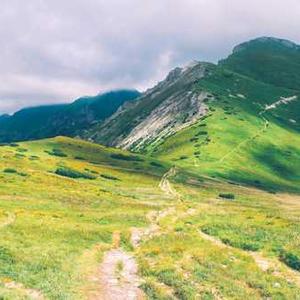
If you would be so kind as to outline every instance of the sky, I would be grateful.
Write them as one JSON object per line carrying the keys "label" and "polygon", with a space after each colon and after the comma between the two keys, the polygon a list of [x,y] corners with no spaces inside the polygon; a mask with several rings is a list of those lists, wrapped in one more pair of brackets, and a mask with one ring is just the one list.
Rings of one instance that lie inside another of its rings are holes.
{"label": "sky", "polygon": [[11,113],[23,107],[53,103],[69,102],[83,95],[93,95],[113,89],[126,88],[135,88],[141,91],[151,87],[166,76],[172,68],[183,65],[193,60],[216,62],[229,54],[234,46],[249,39],[262,36],[272,36],[289,39],[300,44],[300,0],[134,0],[1,0],[0,22],[0,113]]}

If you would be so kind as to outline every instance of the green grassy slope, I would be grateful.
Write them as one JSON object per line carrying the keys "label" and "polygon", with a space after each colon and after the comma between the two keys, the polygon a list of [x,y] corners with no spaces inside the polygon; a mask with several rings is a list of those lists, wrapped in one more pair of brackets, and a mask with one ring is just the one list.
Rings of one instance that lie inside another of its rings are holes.
{"label": "green grassy slope", "polygon": [[[11,300],[27,299],[26,290],[36,289],[49,299],[88,299],[94,290],[101,289],[94,280],[104,253],[113,247],[113,232],[121,232],[121,247],[137,258],[139,274],[143,279],[142,287],[148,299],[213,299],[217,297],[235,299],[260,299],[265,296],[274,299],[297,299],[300,290],[295,281],[298,277],[280,260],[296,270],[300,257],[298,240],[292,237],[299,236],[299,201],[294,196],[276,195],[210,180],[204,180],[178,169],[174,178],[169,178],[172,187],[180,197],[174,197],[159,188],[160,179],[170,166],[150,158],[69,138],[60,137],[52,139],[0,146],[0,298]],[[145,237],[136,249],[130,242],[131,228],[147,228],[151,225],[155,233]],[[263,271],[247,249],[252,249],[267,260],[271,259],[281,269]],[[227,243],[228,247],[224,248],[202,236],[202,231]],[[57,169],[68,170],[67,176],[79,175],[83,178],[71,178],[56,174]],[[235,194],[234,202],[219,197],[221,193]],[[148,219],[150,215],[161,215],[160,219]]]}
{"label": "green grassy slope", "polygon": [[241,44],[234,49],[233,54],[221,62],[222,65],[241,74],[243,74],[267,83],[292,89],[299,89],[300,83],[300,46],[289,41],[273,38],[266,37],[264,38],[260,38]]}
{"label": "green grassy slope", "polygon": [[258,82],[252,79],[227,70],[222,68],[216,68],[212,75],[198,82],[195,88],[209,91],[215,96],[215,100],[209,102],[210,112],[208,116],[194,125],[181,131],[164,141],[158,146],[149,146],[147,150],[155,157],[171,161],[176,165],[190,169],[199,174],[221,177],[232,181],[244,183],[273,191],[282,190],[299,191],[300,175],[300,146],[299,126],[300,122],[299,113],[299,98],[288,104],[284,104],[263,113],[264,107],[277,101],[284,97],[299,95],[298,91],[289,90]]}
{"label": "green grassy slope", "polygon": [[[164,166],[151,165],[154,160],[146,161],[139,157],[123,152],[80,141],[60,137],[54,139],[35,142],[20,143],[18,147],[16,145],[0,147],[0,260],[0,296],[9,295],[7,299],[20,299],[12,296],[14,290],[6,289],[2,285],[11,282],[22,283],[25,287],[39,289],[51,299],[79,299],[80,290],[84,285],[82,274],[87,270],[89,263],[96,268],[102,252],[110,245],[112,232],[120,230],[125,248],[128,243],[128,232],[131,227],[142,227],[147,224],[146,213],[164,206],[167,199],[158,187],[160,177],[165,170]],[[94,176],[96,179],[75,179],[54,174],[57,168],[66,168]],[[84,257],[85,251],[96,245],[99,246],[94,256]],[[83,259],[87,260],[82,267],[79,262]],[[11,219],[11,224],[5,222]]]}
{"label": "green grassy slope", "polygon": [[59,135],[76,136],[78,132],[91,126],[94,122],[98,122],[112,115],[124,102],[133,100],[141,94],[135,90],[118,90],[101,94],[91,97],[84,97],[77,100],[70,104],[50,105],[25,108],[15,113],[11,116],[7,116],[0,118],[0,142],[5,142],[31,140],[52,137]]}

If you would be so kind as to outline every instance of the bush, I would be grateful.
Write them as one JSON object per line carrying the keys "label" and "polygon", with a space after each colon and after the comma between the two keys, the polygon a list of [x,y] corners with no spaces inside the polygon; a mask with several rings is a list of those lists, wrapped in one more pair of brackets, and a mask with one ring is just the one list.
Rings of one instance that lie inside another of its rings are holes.
{"label": "bush", "polygon": [[206,135],[209,133],[206,131],[200,131],[195,135],[198,136],[202,135]]}
{"label": "bush", "polygon": [[28,175],[28,174],[24,172],[20,172],[17,174],[23,177],[27,177]]}
{"label": "bush", "polygon": [[161,163],[155,162],[154,161],[149,164],[151,165],[153,165],[151,166],[162,168],[163,166]]}
{"label": "bush", "polygon": [[67,153],[66,155],[62,150],[58,149],[54,149],[56,148],[52,149],[52,151],[46,151],[48,150],[44,151],[49,154],[49,155],[61,157],[67,157]]}
{"label": "bush", "polygon": [[56,169],[55,174],[62,176],[71,178],[76,179],[82,178],[84,179],[88,179],[92,180],[97,178],[93,175],[86,173],[81,172],[76,170],[74,170],[70,168],[62,167],[60,167]]}
{"label": "bush", "polygon": [[9,146],[12,147],[18,147],[20,145],[16,143],[10,143]]}
{"label": "bush", "polygon": [[15,169],[11,168],[5,168],[3,171],[4,173],[15,174],[25,177],[29,175],[28,174],[23,172],[19,172]]}
{"label": "bush", "polygon": [[14,174],[17,173],[17,170],[16,170],[12,168],[5,168],[3,171],[3,172],[8,173]]}
{"label": "bush", "polygon": [[179,157],[180,160],[184,160],[188,158],[188,156],[183,156],[185,155]]}
{"label": "bush", "polygon": [[196,137],[194,137],[189,140],[192,142],[197,142],[199,139]]}
{"label": "bush", "polygon": [[138,162],[144,161],[143,159],[138,156],[132,155],[125,155],[120,153],[118,154],[111,154],[111,158],[120,160],[131,161],[140,161]]}
{"label": "bush", "polygon": [[100,176],[105,179],[112,180],[121,180],[119,178],[109,175],[105,174],[101,174]]}
{"label": "bush", "polygon": [[32,160],[38,160],[39,158],[39,156],[33,155],[32,156],[31,155],[29,159]]}
{"label": "bush", "polygon": [[286,265],[295,270],[300,271],[300,257],[296,255],[293,253],[289,252],[285,250],[282,250],[280,254],[280,260],[286,264]]}
{"label": "bush", "polygon": [[85,158],[80,156],[75,156],[74,159],[79,160],[85,160]]}
{"label": "bush", "polygon": [[21,152],[27,152],[28,150],[29,149],[21,148],[17,148],[16,151]]}
{"label": "bush", "polygon": [[220,193],[219,196],[221,198],[228,199],[232,200],[235,199],[235,195],[231,193]]}

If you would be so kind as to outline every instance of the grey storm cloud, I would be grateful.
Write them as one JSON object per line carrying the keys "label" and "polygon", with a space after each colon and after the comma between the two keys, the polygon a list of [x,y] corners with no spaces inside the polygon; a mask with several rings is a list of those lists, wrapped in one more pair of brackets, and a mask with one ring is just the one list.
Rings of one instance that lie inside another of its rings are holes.
{"label": "grey storm cloud", "polygon": [[130,0],[2,0],[0,12],[0,112],[12,112],[22,107],[40,104],[66,102],[83,95],[89,95],[116,88],[136,88],[142,90],[151,86],[164,77],[169,70],[178,65],[184,64],[194,59],[214,62],[228,55],[234,45],[257,36],[276,36],[300,42],[300,0],[294,0]]}

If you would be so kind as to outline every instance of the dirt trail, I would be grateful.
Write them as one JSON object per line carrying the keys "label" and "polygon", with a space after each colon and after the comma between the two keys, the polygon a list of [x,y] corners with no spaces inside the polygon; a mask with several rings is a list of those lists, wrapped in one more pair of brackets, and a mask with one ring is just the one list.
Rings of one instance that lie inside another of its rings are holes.
{"label": "dirt trail", "polygon": [[99,278],[100,290],[88,298],[92,300],[140,300],[144,299],[144,295],[142,291],[139,287],[141,281],[137,274],[138,270],[136,262],[134,257],[124,251],[120,247],[120,235],[117,231],[113,236],[113,249],[109,251],[104,255],[103,260],[99,268]]}
{"label": "dirt trail", "polygon": [[[99,273],[96,278],[100,290],[95,291],[89,298],[91,300],[137,300],[145,299],[144,293],[139,287],[141,280],[137,274],[138,270],[134,256],[124,251],[120,248],[120,233],[116,231],[113,235],[113,248],[104,254],[103,260],[99,268]],[[153,211],[146,215],[151,225],[147,228],[132,228],[131,237],[131,242],[134,248],[138,247],[142,239],[146,238],[150,238],[160,233],[159,220],[176,210],[172,207],[161,211]],[[174,176],[176,172],[175,166],[163,175],[159,184],[160,189],[168,196],[179,198],[179,194],[173,189],[168,179],[170,176]]]}
{"label": "dirt trail", "polygon": [[[251,256],[254,260],[257,265],[262,271],[267,272],[271,272],[275,276],[282,278],[299,286],[300,286],[300,272],[295,271],[289,268],[284,264],[277,259],[274,259],[266,257],[261,253],[259,252],[246,251],[240,250],[243,252]],[[207,240],[221,248],[237,249],[225,244],[220,240],[199,230],[199,233],[203,239]],[[169,187],[172,191],[173,190],[171,185],[167,178],[170,176],[174,176],[174,171],[176,175],[176,170],[170,169],[163,177],[160,185],[161,189],[167,193],[170,193]],[[178,215],[177,213],[177,217],[185,217],[188,215],[194,215],[197,211],[194,209],[188,209],[185,214]],[[175,208],[166,210],[162,216],[162,217],[167,215],[173,212],[175,212]],[[265,122],[264,131],[268,126],[268,120],[263,117]],[[177,197],[181,196],[175,191]],[[164,181],[168,181],[167,185],[164,184]],[[168,187],[166,190],[163,188]]]}
{"label": "dirt trail", "polygon": [[[289,268],[282,263],[276,259],[265,257],[262,253],[258,252],[246,251],[240,250],[243,252],[251,256],[254,260],[256,264],[262,271],[267,272],[271,272],[271,274],[280,278],[286,279],[288,281],[300,286],[300,273]],[[211,242],[221,248],[236,249],[236,248],[230,246],[223,243],[222,241],[199,230],[199,233],[203,239],[207,240]]]}
{"label": "dirt trail", "polygon": [[1,223],[0,224],[0,228],[3,228],[10,225],[14,223],[16,219],[16,217],[14,213],[7,212],[5,213],[7,217],[6,220],[5,220]]}
{"label": "dirt trail", "polygon": [[131,244],[132,244],[135,249],[139,246],[142,239],[145,240],[150,239],[155,236],[157,236],[163,233],[160,228],[159,221],[163,218],[175,212],[175,208],[173,207],[169,207],[169,208],[159,211],[154,211],[150,212],[147,216],[147,218],[150,222],[150,226],[146,228],[132,228],[131,233]]}
{"label": "dirt trail", "polygon": [[22,283],[18,283],[14,281],[9,281],[11,282],[4,283],[4,287],[8,289],[12,289],[17,290],[26,297],[33,300],[44,300],[46,299],[42,294],[40,291],[34,289],[26,288]]}
{"label": "dirt trail", "polygon": [[297,100],[298,98],[297,96],[293,96],[291,97],[282,97],[277,101],[269,105],[266,105],[264,109],[260,112],[259,112],[258,116],[260,116],[264,122],[264,124],[263,128],[258,130],[253,136],[242,141],[230,151],[223,156],[218,162],[222,162],[234,153],[236,152],[243,146],[249,142],[254,140],[266,131],[269,125],[269,121],[268,120],[264,115],[267,111],[274,109],[283,104],[287,105],[288,104],[293,101]]}
{"label": "dirt trail", "polygon": [[159,184],[159,187],[166,195],[174,197],[180,200],[180,196],[172,186],[169,181],[169,178],[176,175],[176,167],[173,167],[163,175]]}

